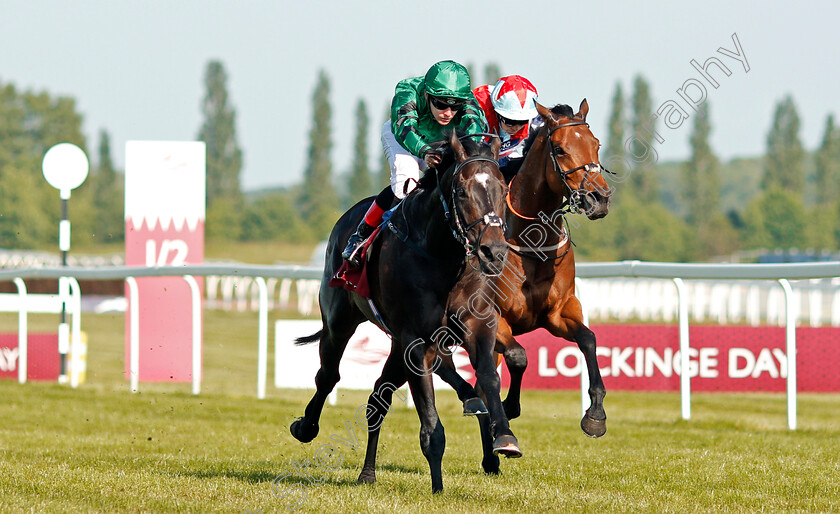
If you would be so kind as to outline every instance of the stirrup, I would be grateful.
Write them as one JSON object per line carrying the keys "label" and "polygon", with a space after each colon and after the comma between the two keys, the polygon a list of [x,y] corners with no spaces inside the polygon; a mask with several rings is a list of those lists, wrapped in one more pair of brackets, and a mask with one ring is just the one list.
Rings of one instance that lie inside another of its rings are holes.
{"label": "stirrup", "polygon": [[345,249],[342,253],[342,257],[352,265],[356,267],[361,267],[361,261],[359,257],[359,254],[367,238],[357,233],[352,234]]}

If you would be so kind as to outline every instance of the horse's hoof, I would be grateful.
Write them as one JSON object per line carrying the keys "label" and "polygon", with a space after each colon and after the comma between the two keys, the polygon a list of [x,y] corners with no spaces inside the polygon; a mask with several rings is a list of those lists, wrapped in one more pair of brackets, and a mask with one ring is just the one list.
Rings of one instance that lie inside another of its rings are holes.
{"label": "horse's hoof", "polygon": [[512,435],[500,435],[494,440],[493,449],[493,453],[497,455],[509,458],[518,458],[522,456],[522,452],[518,445],[517,439]]}
{"label": "horse's hoof", "polygon": [[375,471],[371,470],[363,470],[357,480],[358,483],[375,483],[376,481]]}
{"label": "horse's hoof", "polygon": [[481,398],[475,397],[466,400],[463,404],[463,416],[470,416],[483,415],[488,414],[488,410]]}
{"label": "horse's hoof", "polygon": [[494,455],[492,457],[488,457],[482,461],[482,468],[486,475],[500,475],[500,462],[498,456]]}
{"label": "horse's hoof", "polygon": [[304,443],[309,443],[318,435],[319,429],[318,424],[312,425],[307,429],[303,422],[303,418],[299,418],[293,422],[290,427],[290,431],[294,438]]}
{"label": "horse's hoof", "polygon": [[581,428],[588,437],[597,438],[602,437],[606,432],[606,419],[598,420],[585,415],[581,421]]}
{"label": "horse's hoof", "polygon": [[506,416],[508,420],[514,419],[520,416],[521,412],[520,402],[513,403],[506,400],[502,402],[504,411]]}

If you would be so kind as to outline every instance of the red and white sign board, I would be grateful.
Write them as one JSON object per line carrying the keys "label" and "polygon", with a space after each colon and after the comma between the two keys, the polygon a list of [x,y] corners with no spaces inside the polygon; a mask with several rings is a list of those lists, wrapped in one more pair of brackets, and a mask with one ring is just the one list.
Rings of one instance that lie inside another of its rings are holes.
{"label": "red and white sign board", "polygon": [[[689,332],[689,370],[692,392],[729,392],[744,391],[785,392],[787,367],[784,327],[710,326],[691,326]],[[607,390],[678,391],[680,386],[679,328],[675,325],[602,325],[590,327],[596,335],[599,368]],[[580,387],[580,373],[582,358],[576,344],[552,336],[542,329],[516,338],[525,347],[528,359],[528,368],[523,379],[523,389],[576,389]],[[797,349],[797,390],[801,392],[840,392],[840,327],[800,327],[796,329]]]}
{"label": "red and white sign board", "polygon": [[[58,379],[59,371],[58,334],[37,334],[29,333],[27,339],[27,380],[45,380],[54,381]],[[18,334],[0,334],[0,378],[18,379],[18,369],[20,356],[18,345]]]}
{"label": "red and white sign board", "polygon": [[[125,193],[126,266],[173,266],[202,264],[204,256],[204,231],[206,196],[206,156],[204,142],[128,141],[126,146]],[[126,376],[129,376],[130,321],[132,311],[137,308],[139,316],[139,380],[144,381],[192,381],[192,298],[189,284],[181,277],[137,278],[138,292],[138,305],[132,305],[127,285],[126,296],[128,303],[126,315]]]}
{"label": "red and white sign board", "polygon": [[[689,370],[693,392],[728,392],[745,391],[784,392],[786,387],[785,329],[781,327],[690,326]],[[597,338],[599,367],[607,390],[679,391],[680,379],[679,328],[675,325],[602,325],[591,327]],[[579,390],[582,356],[576,344],[552,336],[541,329],[516,338],[527,350],[528,368],[523,379],[523,389],[556,389]],[[797,331],[797,390],[801,392],[840,392],[840,327],[799,327]],[[321,329],[321,321],[278,321],[276,329],[277,353],[275,386],[290,388],[314,388],[314,378],[320,364],[317,343],[298,347],[293,345],[295,338],[312,334]],[[363,323],[351,339],[341,361],[339,388],[372,390],[390,351],[390,339],[371,323]],[[459,373],[471,383],[475,382],[472,368],[463,349],[458,349],[454,356]],[[504,368],[501,375],[503,387],[509,386],[509,374]],[[435,374],[435,388],[448,388]]]}

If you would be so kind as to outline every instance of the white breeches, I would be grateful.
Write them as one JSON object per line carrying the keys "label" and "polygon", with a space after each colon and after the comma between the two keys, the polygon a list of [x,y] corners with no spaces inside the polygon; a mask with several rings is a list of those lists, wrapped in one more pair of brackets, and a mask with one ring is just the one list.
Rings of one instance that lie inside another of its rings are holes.
{"label": "white breeches", "polygon": [[390,167],[390,183],[395,196],[400,199],[404,198],[406,194],[414,189],[422,171],[428,169],[425,161],[415,156],[403,148],[397,141],[392,131],[390,120],[383,125],[381,138],[385,155]]}

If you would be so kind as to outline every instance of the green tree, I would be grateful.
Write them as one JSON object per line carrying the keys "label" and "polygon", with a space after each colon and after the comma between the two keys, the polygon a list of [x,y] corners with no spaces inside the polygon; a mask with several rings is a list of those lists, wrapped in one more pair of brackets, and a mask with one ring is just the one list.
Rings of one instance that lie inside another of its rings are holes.
{"label": "green tree", "polygon": [[[382,148],[379,148],[380,151],[375,152],[379,155],[379,163],[380,167],[377,182],[375,185],[375,193],[377,193],[386,187],[390,187],[390,165],[386,157]],[[377,126],[377,135],[385,123],[390,123],[390,108],[386,105],[384,113],[382,125]]]}
{"label": "green tree", "polygon": [[840,199],[840,130],[835,126],[833,115],[829,115],[826,120],[826,124],[822,143],[816,154],[816,199],[818,204],[824,205]]}
{"label": "green tree", "polygon": [[312,96],[313,110],[313,124],[309,134],[308,162],[305,170],[303,188],[300,199],[303,218],[319,237],[326,237],[338,216],[337,207],[338,203],[337,195],[331,181],[332,168],[330,153],[332,146],[331,127],[330,123],[331,111],[329,100],[329,80],[325,71],[321,70]]}
{"label": "green tree", "polygon": [[726,220],[719,215],[720,201],[720,164],[709,145],[709,136],[711,129],[709,118],[709,106],[707,102],[704,109],[696,114],[690,139],[691,149],[691,158],[683,165],[685,175],[683,198],[688,207],[687,221],[694,230],[702,253],[716,251],[715,243],[719,236],[720,224]]}
{"label": "green tree", "polygon": [[627,183],[631,194],[635,194],[644,203],[658,203],[658,182],[655,167],[657,159],[657,154],[654,148],[656,141],[655,136],[655,122],[649,85],[642,76],[637,76],[634,81],[632,101],[633,114],[631,122],[632,128],[632,136],[628,141],[625,148],[634,166]]}
{"label": "green tree", "polygon": [[197,137],[206,143],[206,182],[207,198],[206,229],[208,239],[238,239],[240,235],[244,201],[240,186],[240,174],[242,166],[242,153],[236,139],[235,120],[236,116],[235,109],[230,105],[227,84],[228,77],[222,62],[213,60],[207,64],[204,79],[206,91],[202,104],[203,123]]}
{"label": "green tree", "polygon": [[816,170],[816,203],[809,209],[808,218],[808,246],[816,249],[835,250],[840,246],[840,128],[835,126],[833,114],[827,117],[822,143],[816,154],[815,160]]}
{"label": "green tree", "polygon": [[784,190],[777,186],[773,186],[749,203],[744,213],[744,240],[748,249],[771,248],[802,248],[807,245],[808,239],[806,211],[801,196],[793,192]]}
{"label": "green tree", "polygon": [[691,231],[683,220],[658,203],[648,204],[632,196],[626,196],[622,201],[620,213],[613,212],[601,220],[588,221],[580,217],[576,218],[580,226],[572,228],[572,238],[576,245],[575,251],[587,259],[608,260],[637,259],[652,261],[679,262],[688,260],[692,255],[690,241],[693,237]]}
{"label": "green tree", "polygon": [[[497,63],[492,62],[485,65],[485,83],[490,85],[491,89],[502,75],[501,69]],[[473,84],[473,88],[478,86],[481,84]]]}
{"label": "green tree", "polygon": [[[617,175],[611,176],[609,181],[619,183],[616,187],[617,191],[622,189],[630,171],[625,151],[625,130],[627,122],[625,112],[625,103],[621,82],[616,82],[614,93],[612,99],[612,107],[608,127],[607,144],[604,152],[600,156],[600,162]],[[615,198],[619,199],[623,196],[619,193]]]}
{"label": "green tree", "polygon": [[367,141],[369,127],[369,122],[367,110],[364,100],[360,99],[355,112],[356,122],[356,135],[355,139],[353,163],[348,186],[348,193],[351,205],[360,200],[370,195],[373,188],[371,182],[368,160]]}
{"label": "green tree", "polygon": [[[19,92],[12,84],[0,85],[0,248],[39,248],[56,250],[58,241],[59,199],[56,191],[43,178],[41,164],[46,151],[56,144],[65,142],[74,144],[86,151],[85,138],[81,130],[81,116],[76,110],[75,99],[64,97],[52,97],[47,93]],[[70,218],[74,223],[78,217],[75,213],[84,212],[85,203],[79,201],[84,185],[78,190],[74,191],[71,206]],[[74,229],[74,243],[80,239]]]}
{"label": "green tree", "polygon": [[59,198],[57,192],[48,186],[44,187],[45,180],[28,170],[10,164],[2,167],[0,181],[0,248],[23,249],[44,249],[57,250],[58,236],[58,208],[51,209],[46,207],[59,205]]}
{"label": "green tree", "polygon": [[805,153],[799,137],[800,120],[792,97],[788,95],[776,105],[772,126],[767,138],[767,151],[765,161],[765,172],[762,182],[763,189],[768,190],[775,186],[792,192],[800,196],[804,193],[805,177],[804,159]]}
{"label": "green tree", "polygon": [[263,241],[270,240],[292,242],[303,242],[311,239],[302,220],[294,208],[288,192],[280,191],[267,194],[258,198],[246,206],[243,224],[242,239],[248,241]]}
{"label": "green tree", "polygon": [[840,201],[835,200],[834,202],[828,202],[815,205],[807,209],[807,223],[806,227],[807,241],[807,247],[819,250],[837,250],[840,242]]}
{"label": "green tree", "polygon": [[471,81],[471,84],[475,84],[476,71],[474,66],[473,63],[467,63],[465,66],[466,69]]}
{"label": "green tree", "polygon": [[91,177],[93,201],[97,211],[96,219],[94,227],[94,234],[99,242],[115,242],[124,240],[124,185],[113,164],[111,154],[109,134],[103,129],[99,133],[98,162]]}

